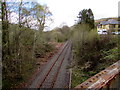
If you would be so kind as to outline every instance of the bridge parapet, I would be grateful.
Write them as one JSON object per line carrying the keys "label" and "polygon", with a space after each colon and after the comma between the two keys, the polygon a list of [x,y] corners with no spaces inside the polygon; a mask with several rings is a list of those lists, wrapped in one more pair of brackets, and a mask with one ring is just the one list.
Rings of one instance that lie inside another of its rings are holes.
{"label": "bridge parapet", "polygon": [[97,90],[101,89],[100,90],[104,89],[108,89],[107,90],[111,88],[120,88],[120,59],[119,61],[115,63],[109,67],[99,73],[92,77],[87,80],[81,84],[75,87],[75,90],[77,89],[81,89],[79,90],[84,89],[99,89]]}

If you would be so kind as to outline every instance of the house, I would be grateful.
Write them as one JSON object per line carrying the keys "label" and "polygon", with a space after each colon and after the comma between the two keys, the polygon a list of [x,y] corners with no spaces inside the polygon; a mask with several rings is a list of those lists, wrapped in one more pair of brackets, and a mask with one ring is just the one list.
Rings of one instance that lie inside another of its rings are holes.
{"label": "house", "polygon": [[120,22],[116,20],[112,19],[110,19],[106,21],[102,21],[98,24],[97,29],[98,31],[102,31],[104,29],[105,31],[106,29],[108,33],[115,32],[120,32]]}

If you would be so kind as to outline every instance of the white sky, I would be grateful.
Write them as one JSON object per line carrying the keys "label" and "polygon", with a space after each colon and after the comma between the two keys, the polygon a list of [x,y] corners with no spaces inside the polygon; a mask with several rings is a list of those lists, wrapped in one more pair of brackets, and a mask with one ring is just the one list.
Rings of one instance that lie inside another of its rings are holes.
{"label": "white sky", "polygon": [[120,0],[36,0],[41,4],[47,4],[47,5],[52,13],[53,14],[54,22],[53,26],[50,27],[53,28],[57,26],[60,26],[63,22],[67,24],[68,26],[72,26],[75,22],[74,20],[78,19],[76,18],[79,12],[80,11],[84,9],[88,9],[91,8],[94,14],[95,19],[105,18],[110,17],[117,17],[118,15],[118,3]]}

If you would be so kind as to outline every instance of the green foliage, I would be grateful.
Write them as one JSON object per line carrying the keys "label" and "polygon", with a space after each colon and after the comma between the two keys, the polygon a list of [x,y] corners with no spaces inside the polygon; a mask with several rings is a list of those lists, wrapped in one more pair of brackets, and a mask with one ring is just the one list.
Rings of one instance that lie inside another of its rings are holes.
{"label": "green foliage", "polygon": [[80,25],[82,26],[78,26],[77,28],[75,27],[73,36],[72,40],[73,38],[72,42],[73,40],[73,49],[74,49],[73,51],[76,59],[79,65],[83,64],[87,62],[90,62],[92,67],[89,68],[93,68],[93,66],[97,65],[99,62],[102,55],[102,51],[101,53],[102,49],[103,51],[107,51],[117,46],[117,38],[109,35],[101,36],[98,35],[95,29],[94,30],[90,30],[89,32],[89,27],[85,25]]}
{"label": "green foliage", "polygon": [[79,60],[78,63],[78,64],[82,64],[88,61],[94,60],[91,56],[98,58],[94,55],[96,52],[94,52],[97,48],[98,50],[97,46],[95,46],[97,43],[99,39],[98,34],[97,36],[96,30],[94,30],[88,31],[89,27],[85,26],[86,25],[81,25],[81,27],[78,27],[80,28],[73,30],[75,31],[73,35],[72,42],[73,40],[73,46],[76,59]]}
{"label": "green foliage", "polygon": [[[33,8],[30,9],[31,14],[30,12],[30,14],[37,20],[38,24],[35,25],[37,26],[39,31],[42,32],[44,30],[46,22],[46,20],[50,20],[52,21],[52,19],[50,17],[52,14],[47,6],[43,5],[38,4],[40,3],[34,2],[33,4]],[[49,18],[50,19],[48,19],[48,18]]]}
{"label": "green foliage", "polygon": [[71,71],[73,71],[72,74],[72,88],[73,88],[79,84],[77,83],[81,83],[86,80],[88,80],[86,79],[90,77],[83,75],[85,74],[78,69],[80,68],[73,68],[75,69]]}
{"label": "green foliage", "polygon": [[[52,15],[47,6],[44,6],[39,4],[35,2],[25,2],[22,0],[19,2],[12,2],[6,3],[7,1],[2,2],[1,8],[2,12],[1,14],[2,22],[2,39],[3,53],[2,57],[3,63],[3,88],[7,88],[12,87],[19,84],[19,83],[24,81],[26,82],[33,72],[37,65],[36,64],[37,58],[36,54],[38,54],[40,58],[48,52],[52,51],[54,48],[55,47],[51,44],[49,44],[50,40],[48,40],[43,32],[46,22],[46,18],[48,21],[48,16],[50,20],[50,16]],[[11,12],[14,13],[18,14],[18,17],[16,17],[16,15],[11,16]],[[11,20],[11,18],[15,18],[17,21]],[[33,30],[33,28],[37,28],[39,30]],[[13,22],[18,24],[10,24],[13,23]],[[0,34],[1,36],[1,32],[0,30]],[[0,48],[1,50],[1,45]],[[9,14],[9,18],[8,16]],[[1,22],[0,24],[1,26]]]}
{"label": "green foliage", "polygon": [[[42,34],[39,34],[39,32],[35,30],[31,30],[31,29],[25,27],[19,28],[18,25],[11,24],[9,28],[9,36],[10,34],[9,41],[9,45],[10,49],[9,50],[10,52],[9,59],[4,60],[3,63],[3,87],[11,87],[16,85],[23,81],[26,82],[33,72],[36,67],[37,67],[36,62],[37,57],[42,57],[48,52],[52,51],[54,48],[55,47],[47,42],[49,41],[43,41],[45,40]],[[36,38],[35,36],[36,34]],[[42,36],[39,36],[40,35]]]}
{"label": "green foliage", "polygon": [[[6,86],[9,82],[9,87],[11,87],[13,85],[18,84],[18,83],[23,81],[24,79],[25,81],[25,75],[31,71],[29,71],[31,67],[32,66],[36,63],[34,63],[34,59],[32,57],[32,53],[33,55],[32,50],[33,40],[34,32],[31,30],[27,28],[20,28],[16,25],[10,25],[9,32],[10,35],[9,40],[9,49],[10,55],[8,56],[9,58],[4,60],[3,63],[3,87],[8,87]],[[34,68],[33,66],[32,68]]]}
{"label": "green foliage", "polygon": [[108,51],[104,51],[102,52],[103,58],[102,59],[107,61],[107,62],[111,61],[112,62],[116,62],[114,61],[119,60],[118,55],[119,55],[118,51],[118,47],[114,47],[116,48],[111,49]]}
{"label": "green foliage", "polygon": [[119,55],[120,55],[119,49],[120,46],[118,36],[112,35],[98,35],[95,29],[91,30],[90,29],[88,25],[87,26],[82,24],[83,25],[77,25],[73,28],[72,33],[73,31],[72,43],[73,41],[73,56],[76,63],[74,68],[73,69],[72,83],[72,87],[74,87],[79,84],[81,83],[92,76],[104,69],[110,65],[114,63],[120,59]]}
{"label": "green foliage", "polygon": [[76,67],[71,71],[73,71],[72,74],[72,88],[76,87],[77,85],[83,82],[92,76],[96,74],[96,72],[92,71],[88,72],[81,70],[79,69],[81,68]]}
{"label": "green foliage", "polygon": [[79,12],[78,16],[79,20],[78,19],[78,24],[88,24],[90,27],[90,29],[94,29],[95,25],[94,24],[94,17],[93,13],[91,9],[83,9],[83,10]]}
{"label": "green foliage", "polygon": [[52,40],[53,40],[57,42],[64,42],[68,40],[71,36],[70,35],[70,28],[68,26],[64,26],[61,28],[55,28],[57,29],[50,31],[53,33],[51,34]]}
{"label": "green foliage", "polygon": [[[54,48],[51,44],[47,43],[42,43],[37,45],[36,44],[35,51],[35,57],[37,58],[44,57],[44,56],[46,52],[50,52],[50,51],[54,50],[55,46]],[[41,47],[42,47],[42,48],[41,49]]]}

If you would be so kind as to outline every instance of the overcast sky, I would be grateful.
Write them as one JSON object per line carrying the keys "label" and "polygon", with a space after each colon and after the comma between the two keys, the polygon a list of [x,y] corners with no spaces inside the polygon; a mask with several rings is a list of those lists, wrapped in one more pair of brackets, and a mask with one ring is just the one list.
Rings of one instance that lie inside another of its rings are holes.
{"label": "overcast sky", "polygon": [[53,15],[54,21],[54,25],[52,27],[60,26],[63,23],[65,23],[70,26],[74,24],[75,23],[74,19],[75,21],[77,14],[78,16],[79,11],[83,10],[81,9],[86,9],[91,8],[94,14],[95,19],[105,18],[110,17],[117,17],[118,15],[118,3],[120,0],[36,0],[41,4],[47,4],[47,5],[52,13]]}

